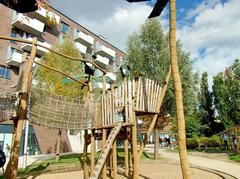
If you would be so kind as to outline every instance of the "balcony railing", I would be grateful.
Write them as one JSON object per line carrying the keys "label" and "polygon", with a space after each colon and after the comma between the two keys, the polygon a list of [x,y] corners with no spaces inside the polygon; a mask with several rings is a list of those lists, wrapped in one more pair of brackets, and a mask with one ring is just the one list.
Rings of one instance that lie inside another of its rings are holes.
{"label": "balcony railing", "polygon": [[111,79],[111,81],[116,81],[117,78],[115,74],[111,72],[109,72],[105,75]]}
{"label": "balcony railing", "polygon": [[81,43],[75,42],[75,44],[77,48],[81,53],[85,55],[87,51],[87,46],[82,45]]}
{"label": "balcony railing", "polygon": [[93,37],[82,32],[75,32],[74,35],[74,40],[77,42],[81,43],[83,45],[88,46],[86,47],[92,46],[94,42],[94,38]]}
{"label": "balcony railing", "polygon": [[107,47],[103,45],[98,45],[96,48],[96,53],[100,55],[111,59],[115,58],[116,52],[110,48]]}
{"label": "balcony railing", "polygon": [[37,36],[38,36],[43,32],[44,28],[44,23],[43,23],[36,19],[33,19],[24,15],[20,13],[17,13],[14,11],[12,25],[17,28],[34,35]]}
{"label": "balcony railing", "polygon": [[60,16],[59,16],[55,13],[51,11],[49,12],[48,13],[46,9],[41,7],[41,8],[33,12],[29,12],[28,15],[29,16],[35,19],[37,19],[42,22],[45,23],[47,23],[47,17],[51,19],[55,19],[56,24],[54,25],[58,25],[60,21]]}
{"label": "balcony railing", "polygon": [[20,67],[20,66],[22,62],[22,53],[17,51],[17,50],[10,47],[8,49],[7,59],[6,63],[10,66]]}
{"label": "balcony railing", "polygon": [[[38,56],[42,56],[44,53],[48,52],[48,50],[39,46],[37,46],[37,50],[36,53]],[[31,52],[32,46],[31,44],[25,44],[21,46],[23,47],[22,48],[24,51]],[[51,48],[51,44],[50,44],[46,42],[40,42],[38,41],[37,43],[46,47]],[[30,37],[28,38],[26,39],[30,41],[34,40]]]}
{"label": "balcony railing", "polygon": [[95,63],[99,65],[100,67],[105,68],[109,65],[109,59],[105,57],[103,57],[99,55],[98,54],[96,60],[95,58]]}

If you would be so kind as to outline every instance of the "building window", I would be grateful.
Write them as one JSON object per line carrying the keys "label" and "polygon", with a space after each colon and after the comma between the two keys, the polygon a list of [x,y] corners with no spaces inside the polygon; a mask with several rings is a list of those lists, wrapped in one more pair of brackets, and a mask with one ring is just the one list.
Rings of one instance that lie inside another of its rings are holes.
{"label": "building window", "polygon": [[[16,38],[17,38],[17,33],[16,29],[11,29],[11,37]],[[13,40],[10,40],[11,43],[17,44],[17,42]]]}
{"label": "building window", "polygon": [[67,23],[61,22],[61,32],[66,33],[69,31],[69,25],[65,24]]}
{"label": "building window", "polygon": [[10,69],[4,66],[0,66],[0,77],[8,79],[11,79],[11,73]]}

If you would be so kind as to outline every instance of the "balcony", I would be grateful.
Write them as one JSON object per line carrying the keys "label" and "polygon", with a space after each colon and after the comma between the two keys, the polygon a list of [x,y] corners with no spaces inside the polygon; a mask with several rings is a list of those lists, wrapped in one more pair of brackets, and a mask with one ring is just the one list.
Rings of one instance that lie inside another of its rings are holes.
{"label": "balcony", "polygon": [[110,78],[111,81],[116,81],[116,77],[117,78],[115,74],[111,72],[109,72],[105,75]]}
{"label": "balcony", "polygon": [[[38,46],[37,45],[37,49],[36,53],[38,56],[42,56],[44,53],[48,52],[48,50],[42,47]],[[25,44],[21,46],[23,47],[22,48],[24,51],[31,52],[32,46],[31,44]],[[38,41],[37,43],[44,46],[48,48],[51,48],[51,45],[49,43],[45,42],[40,42]],[[34,40],[30,37],[31,38],[28,38],[26,39],[30,41]]]}
{"label": "balcony", "polygon": [[99,45],[96,49],[96,53],[100,55],[111,59],[115,58],[116,52],[110,48],[107,47],[103,45]]}
{"label": "balcony", "polygon": [[37,36],[39,36],[42,32],[43,34],[44,27],[44,23],[43,23],[36,19],[33,19],[24,15],[20,13],[17,13],[14,11],[12,25],[17,28],[34,35]]}
{"label": "balcony", "polygon": [[22,53],[17,51],[17,50],[10,47],[8,49],[7,59],[6,63],[10,66],[20,67],[20,66],[22,62]]}
{"label": "balcony", "polygon": [[88,46],[86,47],[92,46],[94,42],[94,38],[93,37],[82,32],[76,32],[74,38],[75,41],[81,43],[83,45]]}
{"label": "balcony", "polygon": [[105,57],[103,57],[99,55],[97,55],[97,57],[94,62],[98,65],[103,68],[106,68],[107,67],[109,63],[109,59]]}
{"label": "balcony", "polygon": [[48,17],[48,18],[52,19],[53,17],[56,21],[56,24],[54,25],[58,25],[60,21],[60,16],[59,16],[53,12],[49,11],[51,12],[47,12],[47,10],[46,9],[41,7],[41,8],[33,12],[29,12],[28,15],[29,16],[42,22],[46,24],[47,22],[47,15]]}
{"label": "balcony", "polygon": [[75,42],[75,45],[80,52],[85,55],[87,51],[87,47],[81,44],[82,43]]}
{"label": "balcony", "polygon": [[[102,90],[103,86],[103,83],[101,82],[94,82],[93,85],[94,88],[101,88]],[[110,84],[108,83],[106,83],[106,89],[110,89]]]}

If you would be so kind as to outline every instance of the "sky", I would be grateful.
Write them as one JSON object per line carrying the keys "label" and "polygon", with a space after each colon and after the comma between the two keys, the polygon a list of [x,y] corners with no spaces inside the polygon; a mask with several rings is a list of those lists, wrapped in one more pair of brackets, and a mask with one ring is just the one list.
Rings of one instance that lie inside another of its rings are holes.
{"label": "sky", "polygon": [[[222,71],[227,67],[231,65],[236,58],[240,58],[240,0],[177,0],[177,39],[182,41],[184,49],[191,54],[191,59],[194,71],[200,72],[201,73],[207,71],[209,75],[210,81],[212,83],[211,77]],[[127,49],[127,40],[129,35],[138,30],[140,26],[145,22],[153,7],[155,0],[151,2],[129,3],[125,0],[69,0],[65,1],[57,0],[49,0],[53,7],[54,7],[93,32],[106,38],[111,43],[125,52]],[[169,19],[168,12],[168,8],[167,7],[159,18],[165,32],[168,32],[168,23]]]}

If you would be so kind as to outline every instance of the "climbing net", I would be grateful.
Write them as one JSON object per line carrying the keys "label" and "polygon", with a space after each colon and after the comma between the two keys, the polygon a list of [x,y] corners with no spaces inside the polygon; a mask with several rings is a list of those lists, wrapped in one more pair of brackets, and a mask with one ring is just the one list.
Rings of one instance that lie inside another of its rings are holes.
{"label": "climbing net", "polygon": [[82,99],[66,97],[47,93],[43,91],[31,90],[30,105],[30,116],[29,120],[33,123],[46,126],[53,128],[73,129],[77,130],[78,129],[92,129],[95,125],[95,118],[97,114],[98,105],[98,101],[82,100]]}
{"label": "climbing net", "polygon": [[16,107],[15,102],[16,104],[17,96],[15,90],[15,88],[9,88],[9,86],[13,86],[13,85],[10,80],[5,79],[1,79],[0,78],[2,86],[1,84],[0,89],[0,121],[2,121],[6,120],[11,119],[11,118],[16,116]]}

